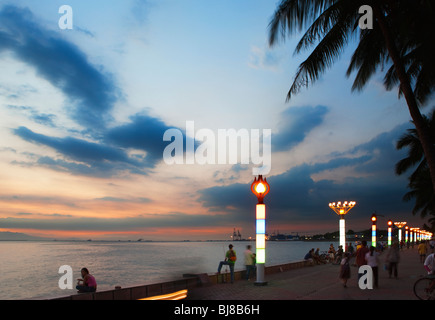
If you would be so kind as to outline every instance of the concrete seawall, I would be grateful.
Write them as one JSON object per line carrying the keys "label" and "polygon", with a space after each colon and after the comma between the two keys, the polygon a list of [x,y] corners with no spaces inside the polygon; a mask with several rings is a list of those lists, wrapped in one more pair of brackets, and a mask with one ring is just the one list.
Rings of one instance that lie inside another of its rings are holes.
{"label": "concrete seawall", "polygon": [[[185,289],[189,290],[198,287],[217,284],[224,281],[222,280],[229,281],[230,277],[230,273],[223,273],[219,275],[215,274],[199,274],[195,275],[189,274],[178,280],[137,286],[110,290],[100,291],[93,293],[84,293],[49,299],[50,300],[135,300],[160,295],[174,292]],[[273,274],[314,265],[311,262],[304,260],[283,264],[270,266],[266,266],[265,270],[265,274]],[[236,281],[244,279],[245,274],[245,270],[235,271],[235,279]]]}

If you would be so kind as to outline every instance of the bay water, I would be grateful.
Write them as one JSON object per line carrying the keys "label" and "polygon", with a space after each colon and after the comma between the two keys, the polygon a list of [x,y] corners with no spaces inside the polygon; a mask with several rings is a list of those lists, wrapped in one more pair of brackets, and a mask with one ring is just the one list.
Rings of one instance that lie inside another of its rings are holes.
{"label": "bay water", "polygon": [[[224,241],[148,242],[76,241],[0,241],[0,300],[30,299],[41,299],[65,296],[77,293],[75,289],[59,289],[59,280],[64,273],[59,273],[59,268],[64,265],[70,265],[73,271],[74,288],[77,278],[81,278],[80,271],[82,267],[87,267],[91,274],[95,276],[98,284],[98,291],[112,289],[116,286],[127,287],[181,279],[183,274],[190,273],[216,273],[219,261],[223,260],[230,243],[234,245],[238,258],[234,270],[244,270],[243,253],[248,245],[252,245],[252,251],[255,252],[255,242],[241,241],[228,242]],[[266,247],[266,266],[281,264],[301,260],[311,248],[327,251],[331,242],[291,241],[268,241]],[[332,242],[336,250],[339,242]]]}

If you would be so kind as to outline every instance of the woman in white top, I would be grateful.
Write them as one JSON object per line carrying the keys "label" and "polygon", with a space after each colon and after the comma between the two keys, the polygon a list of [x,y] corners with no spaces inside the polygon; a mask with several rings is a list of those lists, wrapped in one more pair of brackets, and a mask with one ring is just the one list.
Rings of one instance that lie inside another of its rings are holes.
{"label": "woman in white top", "polygon": [[375,246],[371,246],[368,253],[366,254],[365,259],[368,265],[372,268],[373,274],[374,288],[377,288],[378,286],[378,267],[379,263],[378,262],[379,252],[375,250]]}

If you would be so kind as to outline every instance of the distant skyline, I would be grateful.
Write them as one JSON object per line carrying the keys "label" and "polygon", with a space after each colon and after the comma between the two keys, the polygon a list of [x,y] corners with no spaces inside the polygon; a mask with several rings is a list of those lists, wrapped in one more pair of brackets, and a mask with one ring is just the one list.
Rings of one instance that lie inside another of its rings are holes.
{"label": "distant skyline", "polygon": [[[384,89],[380,72],[361,93],[351,93],[353,75],[348,79],[345,74],[352,50],[352,44],[338,62],[315,85],[303,90],[288,103],[285,99],[297,68],[306,55],[292,55],[298,36],[272,49],[267,44],[268,24],[277,4],[266,0],[219,1],[183,0],[70,1],[24,0],[19,2],[6,0],[0,8],[0,223],[0,232],[9,231],[50,238],[183,240],[210,239],[230,239],[234,228],[245,238],[255,235],[255,197],[250,190],[253,164],[168,164],[163,161],[163,151],[169,142],[162,141],[164,132],[172,127],[186,133],[186,121],[194,121],[196,130],[206,129],[217,134],[219,129],[271,130],[271,169],[267,176],[271,189],[265,200],[267,207],[267,232],[314,234],[338,231],[338,217],[328,206],[328,202],[354,200],[357,204],[346,217],[346,228],[355,230],[370,229],[370,216],[375,211],[384,217],[379,218],[380,229],[387,220],[408,221],[411,226],[421,227],[425,221],[410,213],[414,202],[404,203],[401,198],[407,191],[407,175],[395,176],[394,165],[406,155],[406,150],[396,151],[395,142],[412,126],[405,99],[398,99],[397,88],[389,92]],[[59,6],[70,5],[73,10],[73,30],[59,29]],[[432,102],[422,112],[428,114],[434,106]]]}

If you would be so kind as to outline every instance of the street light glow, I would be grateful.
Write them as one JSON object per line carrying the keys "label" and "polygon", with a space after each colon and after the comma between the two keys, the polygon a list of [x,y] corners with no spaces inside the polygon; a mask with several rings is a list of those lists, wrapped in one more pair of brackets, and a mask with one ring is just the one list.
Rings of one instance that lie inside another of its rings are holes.
{"label": "street light glow", "polygon": [[343,203],[339,201],[339,202],[336,203],[336,202],[329,203],[329,207],[335,212],[339,215],[344,215],[348,213],[356,204],[356,202],[354,201],[344,201]]}
{"label": "street light glow", "polygon": [[335,202],[329,203],[329,207],[340,216],[339,226],[340,240],[340,244],[345,252],[345,223],[344,216],[356,205],[356,201],[344,201],[343,204],[340,200],[339,202]]}
{"label": "street light glow", "polygon": [[257,177],[255,177],[253,182],[251,185],[251,190],[256,196],[258,200],[258,204],[262,204],[263,202],[264,197],[269,193],[270,189],[270,187],[265,177],[263,181],[263,179],[262,175],[259,175],[257,180]]}
{"label": "street light glow", "polygon": [[265,185],[261,182],[257,184],[255,188],[256,192],[260,194],[264,193],[266,190],[266,189]]}
{"label": "street light glow", "polygon": [[394,222],[394,226],[395,225],[397,226],[399,230],[398,231],[398,238],[399,244],[402,240],[402,228],[408,223],[406,222]]}

